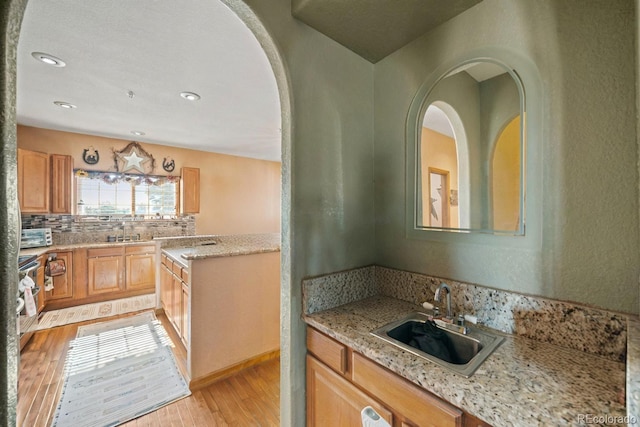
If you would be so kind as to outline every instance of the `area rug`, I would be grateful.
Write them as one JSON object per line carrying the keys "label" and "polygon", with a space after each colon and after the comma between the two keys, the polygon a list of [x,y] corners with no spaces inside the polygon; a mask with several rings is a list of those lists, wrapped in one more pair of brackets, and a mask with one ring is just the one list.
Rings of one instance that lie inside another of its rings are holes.
{"label": "area rug", "polygon": [[108,317],[154,308],[156,305],[156,297],[154,293],[144,295],[97,303],[88,304],[57,310],[46,312],[38,322],[38,330],[46,329],[84,321]]}
{"label": "area rug", "polygon": [[191,394],[188,386],[178,369],[171,348],[171,341],[165,330],[152,312],[146,312],[135,316],[79,327],[76,339],[71,342],[65,365],[65,375],[61,399],[57,407],[52,426],[59,427],[84,427],[115,426],[148,413]]}

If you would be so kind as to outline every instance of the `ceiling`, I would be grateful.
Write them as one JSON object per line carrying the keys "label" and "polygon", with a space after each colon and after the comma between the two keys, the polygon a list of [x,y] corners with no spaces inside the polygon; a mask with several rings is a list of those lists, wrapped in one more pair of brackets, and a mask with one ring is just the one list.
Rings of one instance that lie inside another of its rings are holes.
{"label": "ceiling", "polygon": [[[67,0],[63,1],[29,0],[25,14],[18,47],[17,106],[18,123],[23,125],[277,161],[281,154],[281,128],[280,107],[276,81],[264,52],[251,32],[237,16],[218,0],[194,0],[187,3],[176,0]],[[476,4],[482,0],[377,0],[374,7],[370,0],[292,0],[292,14],[370,61],[375,62],[438,25]],[[56,67],[40,62],[31,55],[35,52],[50,54],[64,61],[66,66]],[[189,101],[179,96],[182,91],[195,92],[202,97],[197,101]],[[72,104],[77,108],[65,109],[55,105],[56,100]]]}
{"label": "ceiling", "polygon": [[323,0],[292,0],[292,15],[373,63],[378,61],[422,35],[480,2],[480,0]]}
{"label": "ceiling", "polygon": [[[204,0],[184,1],[132,0],[30,0],[25,13],[18,46],[17,107],[18,123],[23,125],[153,143],[276,161],[280,160],[281,134],[280,107],[276,81],[264,52],[251,32],[238,17],[219,1]],[[45,52],[63,60],[67,65],[61,68],[48,65],[33,58],[32,52]],[[202,98],[197,101],[189,101],[179,96],[182,91],[196,92]],[[55,105],[55,101],[69,102],[78,108],[65,109]],[[133,135],[131,131],[145,132],[142,136]]]}

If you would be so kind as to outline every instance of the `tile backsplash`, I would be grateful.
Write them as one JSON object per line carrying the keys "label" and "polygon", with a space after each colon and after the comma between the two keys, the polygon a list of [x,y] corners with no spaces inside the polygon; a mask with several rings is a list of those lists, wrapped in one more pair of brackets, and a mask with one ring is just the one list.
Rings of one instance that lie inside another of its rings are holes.
{"label": "tile backsplash", "polygon": [[[478,323],[504,332],[601,356],[620,362],[625,360],[627,339],[627,316],[621,314],[577,304],[493,289],[471,284],[377,266],[370,266],[348,271],[303,280],[303,312],[309,314],[378,294],[392,297],[420,305],[426,301],[434,303],[434,292],[441,282],[445,282],[451,289],[453,312],[477,315]],[[444,312],[444,306],[440,304],[441,312]]]}
{"label": "tile backsplash", "polygon": [[195,234],[195,217],[191,215],[176,216],[170,219],[152,219],[143,217],[121,216],[106,216],[89,220],[73,215],[46,215],[22,215],[22,229],[39,228],[52,228],[53,245],[62,245],[80,243],[107,242],[107,236],[120,235],[124,232],[128,236],[139,235],[141,240],[149,240],[155,237],[188,236]]}

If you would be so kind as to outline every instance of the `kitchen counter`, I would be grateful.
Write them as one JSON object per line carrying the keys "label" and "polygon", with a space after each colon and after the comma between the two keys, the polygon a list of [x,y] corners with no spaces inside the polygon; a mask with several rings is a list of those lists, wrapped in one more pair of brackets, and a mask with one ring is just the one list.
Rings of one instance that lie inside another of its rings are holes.
{"label": "kitchen counter", "polygon": [[211,258],[245,255],[274,252],[280,251],[280,235],[276,233],[269,234],[263,234],[208,236],[196,236],[188,238],[163,238],[157,240],[175,243],[177,241],[183,241],[184,247],[175,248],[173,246],[162,250],[175,259],[196,260]]}
{"label": "kitchen counter", "polygon": [[609,417],[602,425],[625,425],[625,364],[582,352],[497,332],[506,339],[470,378],[465,378],[435,364],[404,351],[370,334],[372,330],[415,311],[420,311],[420,306],[385,296],[374,296],[369,298],[304,316],[305,322],[414,383],[467,412],[497,427],[517,425],[586,425],[586,414]]}
{"label": "kitchen counter", "polygon": [[92,248],[104,248],[126,246],[147,246],[155,244],[154,240],[136,240],[138,241],[120,242],[97,242],[87,243],[54,245],[45,247],[29,248],[20,250],[20,255],[34,255],[38,256],[48,252],[57,252],[70,251],[75,249]]}

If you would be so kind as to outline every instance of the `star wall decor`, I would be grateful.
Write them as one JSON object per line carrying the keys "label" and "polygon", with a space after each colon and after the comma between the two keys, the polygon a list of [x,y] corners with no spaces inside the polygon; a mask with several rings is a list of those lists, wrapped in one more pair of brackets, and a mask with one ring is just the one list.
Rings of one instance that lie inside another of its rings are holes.
{"label": "star wall decor", "polygon": [[148,174],[153,172],[155,168],[155,160],[152,155],[142,148],[138,142],[132,142],[123,149],[119,151],[114,151],[114,162],[116,171],[121,172],[125,172],[134,170],[139,172],[142,174]]}

